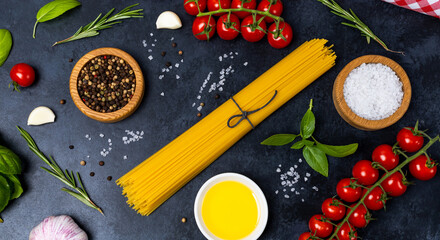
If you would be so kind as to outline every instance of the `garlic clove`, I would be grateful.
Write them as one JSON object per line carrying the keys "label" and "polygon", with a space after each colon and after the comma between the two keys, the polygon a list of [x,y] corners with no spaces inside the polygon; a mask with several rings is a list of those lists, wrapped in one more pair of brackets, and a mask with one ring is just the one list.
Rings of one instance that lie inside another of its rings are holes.
{"label": "garlic clove", "polygon": [[156,24],[157,29],[177,29],[182,27],[182,24],[180,19],[178,15],[171,11],[166,11],[162,13],[161,13],[157,19]]}
{"label": "garlic clove", "polygon": [[51,109],[47,107],[43,106],[41,106],[36,108],[29,114],[28,121],[27,125],[40,125],[48,123],[51,123],[55,121],[55,115]]}
{"label": "garlic clove", "polygon": [[59,216],[51,216],[43,220],[40,224],[33,228],[29,236],[29,240],[88,240],[88,236],[74,221],[70,216],[64,215]]}

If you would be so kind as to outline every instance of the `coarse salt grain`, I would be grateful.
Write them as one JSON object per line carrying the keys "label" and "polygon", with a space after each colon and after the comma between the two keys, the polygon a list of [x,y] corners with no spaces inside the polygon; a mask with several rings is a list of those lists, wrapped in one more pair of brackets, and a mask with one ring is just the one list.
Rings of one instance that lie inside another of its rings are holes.
{"label": "coarse salt grain", "polygon": [[378,63],[364,63],[352,70],[347,77],[344,84],[343,93],[345,101],[351,110],[357,115],[368,120],[377,120],[384,119],[392,115],[401,105],[404,93],[403,90],[403,85],[396,73],[388,66]]}

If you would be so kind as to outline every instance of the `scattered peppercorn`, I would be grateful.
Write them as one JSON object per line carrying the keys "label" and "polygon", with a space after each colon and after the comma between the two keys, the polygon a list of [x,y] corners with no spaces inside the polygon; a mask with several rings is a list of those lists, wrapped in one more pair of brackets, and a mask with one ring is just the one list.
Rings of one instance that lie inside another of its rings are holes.
{"label": "scattered peppercorn", "polygon": [[99,164],[101,166],[103,166],[105,164],[104,161],[100,161]]}
{"label": "scattered peppercorn", "polygon": [[201,117],[203,115],[200,113],[201,112],[197,113],[197,117]]}
{"label": "scattered peppercorn", "polygon": [[112,179],[112,176],[108,176],[107,179],[109,181],[113,180]]}
{"label": "scattered peppercorn", "polygon": [[166,54],[166,52],[164,51],[160,54],[163,56],[167,55]]}
{"label": "scattered peppercorn", "polygon": [[183,51],[180,50],[178,53],[179,55],[183,55]]}
{"label": "scattered peppercorn", "polygon": [[219,93],[218,95],[217,93],[215,96],[215,99],[219,99],[220,97]]}
{"label": "scattered peppercorn", "polygon": [[83,159],[80,163],[80,165],[85,166],[86,164],[86,163]]}
{"label": "scattered peppercorn", "polygon": [[205,106],[205,103],[201,102],[200,105],[200,106],[204,107],[202,106]]}
{"label": "scattered peppercorn", "polygon": [[71,145],[70,144],[69,149],[74,149],[74,147],[75,146]]}
{"label": "scattered peppercorn", "polygon": [[185,217],[181,219],[182,223],[185,223],[187,220]]}
{"label": "scattered peppercorn", "polygon": [[69,62],[73,62],[73,59],[71,58],[70,57]]}
{"label": "scattered peppercorn", "polygon": [[171,62],[166,62],[165,66],[166,65],[168,67],[172,66],[171,65]]}
{"label": "scattered peppercorn", "polygon": [[177,45],[174,41],[172,44],[172,47],[177,47]]}
{"label": "scattered peppercorn", "polygon": [[96,174],[94,172],[90,172],[90,176],[92,177]]}
{"label": "scattered peppercorn", "polygon": [[60,99],[60,104],[65,104],[66,102],[66,100],[62,99],[61,101]]}

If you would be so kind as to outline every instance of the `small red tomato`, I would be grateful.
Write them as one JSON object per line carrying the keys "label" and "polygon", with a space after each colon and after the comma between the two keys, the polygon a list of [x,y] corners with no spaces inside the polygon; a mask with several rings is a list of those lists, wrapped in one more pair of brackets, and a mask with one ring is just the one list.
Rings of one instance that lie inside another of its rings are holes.
{"label": "small red tomato", "polygon": [[[375,211],[379,210],[383,208],[385,203],[386,203],[386,195],[380,187],[375,187],[367,196],[364,200],[364,202],[367,208],[371,210]],[[369,189],[364,189],[362,195],[365,195],[368,190]]]}
{"label": "small red tomato", "polygon": [[333,221],[338,221],[340,220],[344,217],[346,212],[346,208],[339,200],[331,198],[327,198],[323,203],[321,209],[324,215],[324,216]]}
{"label": "small red tomato", "polygon": [[[363,204],[361,204],[352,212],[348,220],[350,224],[357,228],[362,228],[366,227],[370,220],[370,219],[368,211]],[[349,209],[347,213],[348,214],[352,211]],[[356,205],[354,204],[350,206],[352,208]]]}
{"label": "small red tomato", "polygon": [[396,172],[390,176],[381,183],[381,185],[389,196],[396,197],[400,196],[404,194],[407,188],[407,186],[403,180],[403,176],[400,172]]}
{"label": "small red tomato", "polygon": [[25,63],[21,63],[14,65],[10,72],[10,78],[11,78],[13,82],[12,83],[14,87],[14,91],[15,90],[19,91],[18,85],[22,87],[27,87],[33,84],[35,80],[35,72],[33,68],[29,65]]}
{"label": "small red tomato", "polygon": [[[283,5],[281,1],[282,0],[262,0],[258,6],[257,10],[266,12],[267,11],[273,15],[277,16],[281,16],[281,15],[283,11]],[[269,17],[265,17],[265,19],[264,20],[269,23],[270,23],[274,21],[273,19]]]}
{"label": "small red tomato", "polygon": [[198,39],[201,40],[208,40],[212,38],[215,33],[215,28],[216,22],[214,18],[215,17],[205,16],[201,16],[203,17],[198,17],[194,20],[192,28],[193,35]]}
{"label": "small red tomato", "polygon": [[293,32],[291,26],[287,23],[283,21],[279,23],[279,25],[278,29],[277,29],[276,23],[274,23],[269,27],[268,32],[268,40],[270,45],[275,48],[278,49],[284,48],[290,44],[293,38]]}
{"label": "small red tomato", "polygon": [[[257,1],[255,0],[232,0],[231,7],[233,9],[237,9],[242,7],[244,8],[253,10],[256,9],[257,5]],[[235,12],[233,13],[241,19],[242,19],[251,14],[250,12],[240,11],[237,12]]]}
{"label": "small red tomato", "polygon": [[354,202],[360,199],[362,193],[362,189],[359,187],[353,186],[353,184],[356,184],[356,181],[349,178],[344,178],[338,182],[336,189],[338,196],[343,200],[347,202]]}
{"label": "small red tomato", "polygon": [[184,0],[184,8],[187,13],[191,15],[197,15],[201,12],[203,12],[206,8],[206,0],[197,0],[197,4],[195,1],[191,0]]}
{"label": "small red tomato", "polygon": [[383,144],[375,148],[372,154],[372,161],[377,162],[386,169],[388,170],[392,170],[393,169],[398,165],[399,161],[399,155],[395,154],[391,145]]}
{"label": "small red tomato", "polygon": [[309,228],[311,232],[315,234],[315,236],[322,238],[328,237],[332,232],[333,230],[333,226],[331,223],[323,221],[323,219],[325,219],[323,215],[318,214],[313,216],[312,217],[309,221]]}
{"label": "small red tomato", "polygon": [[254,16],[251,15],[242,20],[241,27],[241,32],[244,39],[250,42],[257,42],[261,40],[265,35],[266,27],[267,29],[265,21],[262,21],[258,24],[260,17],[256,17],[255,22],[254,20]]}
{"label": "small red tomato", "polygon": [[420,180],[426,181],[431,179],[436,175],[437,169],[436,163],[431,159],[427,160],[429,159],[424,155],[422,155],[411,161],[409,165],[409,169],[412,175],[416,178]]}
{"label": "small red tomato", "polygon": [[[219,10],[220,6],[222,9],[226,9],[230,8],[231,4],[231,0],[208,0],[207,5],[209,11],[214,11]],[[218,14],[214,14],[214,16],[220,16],[225,13],[216,13]]]}
{"label": "small red tomato", "polygon": [[399,145],[404,151],[411,152],[415,152],[422,148],[424,141],[424,140],[423,136],[418,135],[414,135],[412,131],[414,129],[412,128],[409,129],[413,129],[412,130],[406,129],[408,128],[404,128],[399,131],[399,132],[397,136],[397,141]]}
{"label": "small red tomato", "polygon": [[359,160],[361,161],[357,162],[353,168],[352,173],[353,177],[356,179],[359,184],[365,185],[365,186],[374,184],[378,179],[379,177],[379,171],[373,167],[372,166],[372,162],[367,160]]}
{"label": "small red tomato", "polygon": [[313,236],[310,232],[306,232],[304,233],[303,233],[300,235],[298,240],[308,240],[312,239],[312,235]]}
{"label": "small red tomato", "polygon": [[239,20],[237,16],[233,14],[224,14],[218,19],[217,26],[217,32],[220,38],[224,39],[225,40],[231,40],[236,38],[240,32],[239,33],[240,24]]}
{"label": "small red tomato", "polygon": [[355,227],[348,223],[344,223],[337,233],[338,240],[357,240],[357,233]]}

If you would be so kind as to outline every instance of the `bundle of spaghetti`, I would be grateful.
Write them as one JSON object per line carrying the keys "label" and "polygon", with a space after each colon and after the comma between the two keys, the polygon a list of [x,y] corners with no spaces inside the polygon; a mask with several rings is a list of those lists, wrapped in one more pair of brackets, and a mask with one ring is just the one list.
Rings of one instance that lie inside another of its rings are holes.
{"label": "bundle of spaghetti", "polygon": [[[214,161],[252,129],[251,123],[243,121],[231,129],[227,124],[230,117],[242,113],[233,101],[230,99],[163,148],[116,181],[123,189],[123,193],[127,198],[127,203],[140,214],[149,215],[158,207]],[[272,113],[332,67],[335,63],[336,56],[330,46],[326,46],[327,40],[323,39],[314,39],[303,44],[266,72],[247,86],[233,97],[237,104],[245,111],[250,111],[262,107],[277,93],[273,100],[262,109],[248,116],[249,120],[256,126]],[[233,120],[232,125],[237,122],[238,118]]]}

